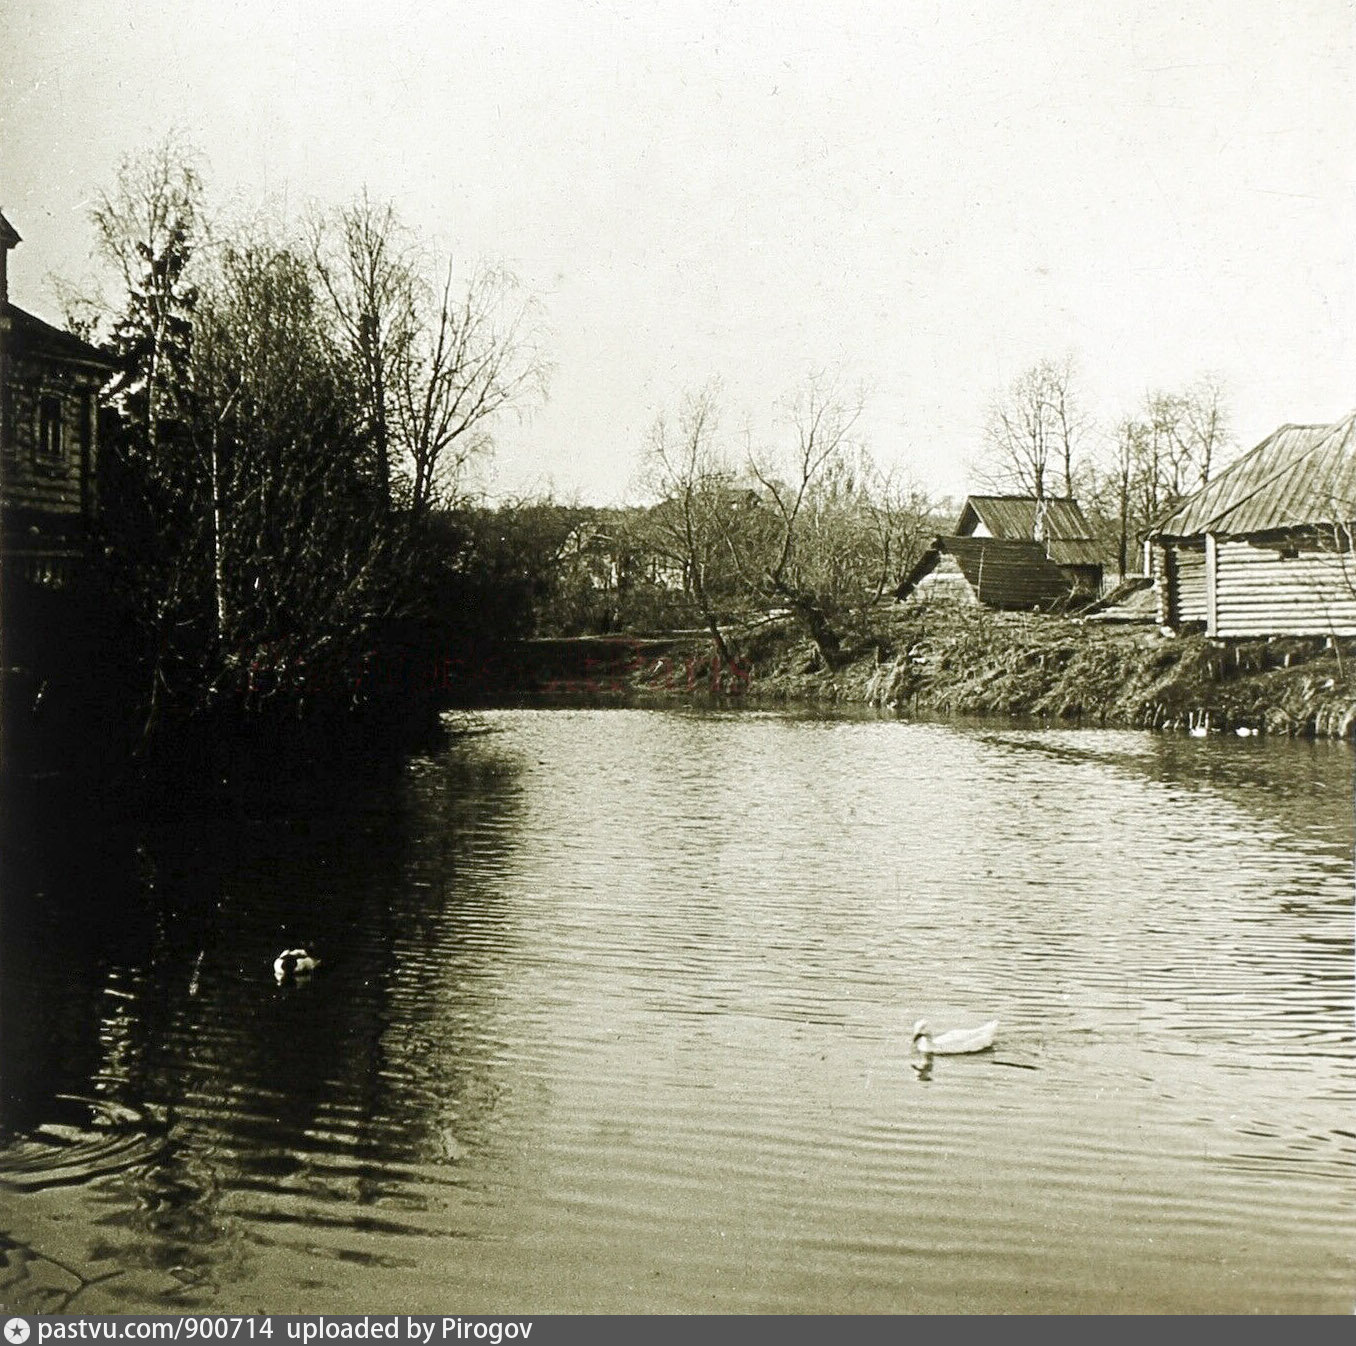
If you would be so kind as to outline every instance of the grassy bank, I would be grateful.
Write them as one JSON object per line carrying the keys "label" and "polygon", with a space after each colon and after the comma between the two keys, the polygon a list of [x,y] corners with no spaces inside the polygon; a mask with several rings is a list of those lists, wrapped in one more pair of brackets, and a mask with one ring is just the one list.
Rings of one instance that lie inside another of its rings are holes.
{"label": "grassy bank", "polygon": [[[790,622],[768,623],[741,638],[738,679],[717,668],[716,689],[760,700],[823,701],[868,704],[909,713],[1021,716],[1057,722],[1175,730],[1207,722],[1212,731],[1245,729],[1296,736],[1351,738],[1356,730],[1356,641],[1330,648],[1320,641],[1281,640],[1218,644],[1197,635],[1164,637],[1151,627],[1116,628],[1045,615],[1001,613],[949,605],[889,606],[866,611],[848,632],[842,664],[828,669]],[[710,687],[710,670],[689,665],[687,678],[676,687],[671,672],[659,666],[634,673],[632,685],[648,691]]]}

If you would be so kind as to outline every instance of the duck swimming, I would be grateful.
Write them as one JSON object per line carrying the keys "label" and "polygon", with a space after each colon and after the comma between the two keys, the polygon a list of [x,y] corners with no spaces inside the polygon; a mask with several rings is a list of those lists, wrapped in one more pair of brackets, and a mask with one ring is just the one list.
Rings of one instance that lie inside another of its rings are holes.
{"label": "duck swimming", "polygon": [[913,1025],[912,1044],[915,1055],[914,1068],[922,1073],[930,1068],[933,1055],[977,1054],[994,1046],[999,1023],[996,1018],[974,1028],[949,1030],[934,1037],[927,1022],[921,1019]]}
{"label": "duck swimming", "polygon": [[320,966],[320,959],[303,948],[286,949],[275,958],[273,965],[275,979],[280,984],[308,976]]}

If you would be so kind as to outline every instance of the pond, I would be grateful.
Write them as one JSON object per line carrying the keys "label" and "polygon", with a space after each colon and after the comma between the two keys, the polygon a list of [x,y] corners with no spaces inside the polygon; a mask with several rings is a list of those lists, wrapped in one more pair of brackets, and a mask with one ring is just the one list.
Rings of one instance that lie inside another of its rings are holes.
{"label": "pond", "polygon": [[[334,779],[233,782],[166,801],[148,821],[33,814],[7,848],[0,1012],[0,1304],[33,1311],[598,1312],[1340,1311],[1356,1305],[1356,1037],[1353,1027],[1353,754],[1347,745],[686,708],[520,708],[448,715],[449,738],[428,753]],[[995,1051],[937,1060],[926,1079],[910,1069],[910,1024],[922,1016],[939,1030],[1000,1019]],[[271,960],[291,944],[320,953],[315,976],[278,986]]]}

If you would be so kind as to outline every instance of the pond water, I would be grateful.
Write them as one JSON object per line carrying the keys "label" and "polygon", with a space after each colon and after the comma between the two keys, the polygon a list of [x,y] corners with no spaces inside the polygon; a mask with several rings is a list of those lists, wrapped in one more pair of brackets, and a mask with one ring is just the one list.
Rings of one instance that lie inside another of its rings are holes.
{"label": "pond water", "polygon": [[[1353,1027],[1353,755],[1350,746],[687,709],[514,709],[450,716],[451,738],[430,753],[326,781],[236,782],[166,802],[145,824],[66,811],[12,823],[6,859],[0,1024],[0,1305],[29,1311],[450,1312],[1352,1311],[1356,1301],[1356,1043]],[[923,1015],[938,1029],[1001,1019],[995,1052],[937,1060],[929,1079],[910,1070],[909,1025]],[[318,950],[324,965],[308,982],[276,986],[271,959],[292,943]]]}

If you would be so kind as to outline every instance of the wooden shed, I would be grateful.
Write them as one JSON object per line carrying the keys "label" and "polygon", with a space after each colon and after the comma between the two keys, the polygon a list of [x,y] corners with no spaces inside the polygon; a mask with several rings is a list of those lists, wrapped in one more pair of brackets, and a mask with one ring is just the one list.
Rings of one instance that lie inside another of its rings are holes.
{"label": "wooden shed", "polygon": [[1103,581],[1103,549],[1076,500],[1066,497],[972,495],[967,498],[956,528],[956,536],[1043,542],[1046,556],[1065,574],[1071,588],[1092,598],[1100,594]]}
{"label": "wooden shed", "polygon": [[1043,543],[987,537],[937,537],[896,592],[896,598],[944,599],[1008,610],[1052,610],[1068,606],[1077,596],[1069,577],[1047,555]]}
{"label": "wooden shed", "polygon": [[1051,610],[1077,606],[1099,596],[1102,582],[1101,550],[1083,513],[1074,499],[971,495],[966,499],[954,536],[937,537],[896,591],[896,598],[948,598],[1011,610]]}
{"label": "wooden shed", "polygon": [[1356,418],[1355,414],[1331,426],[1284,425],[1157,523],[1147,536],[1155,574],[1159,622],[1175,629],[1197,629],[1219,638],[1356,635],[1356,558],[1352,545],[1356,521]]}

